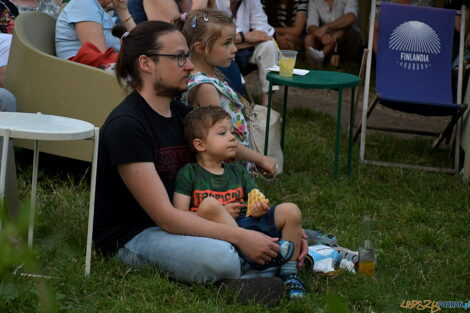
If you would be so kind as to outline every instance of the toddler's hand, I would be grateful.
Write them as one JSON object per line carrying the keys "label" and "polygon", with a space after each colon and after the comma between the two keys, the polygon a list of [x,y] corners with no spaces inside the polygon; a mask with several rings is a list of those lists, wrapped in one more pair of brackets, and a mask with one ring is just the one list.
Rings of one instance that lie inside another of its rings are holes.
{"label": "toddler's hand", "polygon": [[238,217],[240,213],[241,208],[241,204],[239,202],[235,202],[233,203],[229,203],[225,205],[226,210],[229,212],[229,213],[234,219]]}
{"label": "toddler's hand", "polygon": [[251,216],[254,217],[260,217],[266,214],[269,209],[269,208],[268,204],[264,201],[256,201],[258,202],[254,202],[252,206],[252,212]]}

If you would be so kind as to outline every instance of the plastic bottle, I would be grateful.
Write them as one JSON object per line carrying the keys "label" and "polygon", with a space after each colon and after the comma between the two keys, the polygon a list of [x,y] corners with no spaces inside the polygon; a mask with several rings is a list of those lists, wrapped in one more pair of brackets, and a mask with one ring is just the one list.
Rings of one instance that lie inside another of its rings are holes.
{"label": "plastic bottle", "polygon": [[358,272],[364,275],[370,276],[374,275],[375,271],[376,263],[375,253],[372,240],[372,229],[371,220],[369,216],[365,215],[362,222],[361,226],[361,230],[362,236],[361,245],[359,248],[359,259]]}

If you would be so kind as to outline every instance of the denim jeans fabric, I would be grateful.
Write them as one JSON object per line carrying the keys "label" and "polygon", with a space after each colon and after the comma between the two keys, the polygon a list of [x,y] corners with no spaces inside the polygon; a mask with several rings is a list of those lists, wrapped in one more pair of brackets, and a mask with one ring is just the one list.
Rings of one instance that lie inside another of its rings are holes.
{"label": "denim jeans fabric", "polygon": [[143,6],[143,0],[128,0],[128,9],[136,24],[139,24],[143,22],[148,20],[148,19]]}
{"label": "denim jeans fabric", "polygon": [[272,268],[262,271],[255,270],[239,256],[234,246],[227,242],[209,238],[169,234],[158,227],[151,227],[137,235],[118,251],[118,256],[122,262],[135,267],[150,266],[156,266],[162,271],[168,273],[171,277],[183,282],[212,283],[224,279],[231,279],[261,277],[271,277],[276,274],[277,268]]}
{"label": "denim jeans fabric", "polygon": [[118,254],[120,259],[125,263],[137,267],[146,266],[156,266],[162,271],[167,273],[172,277],[180,281],[203,283],[211,283],[223,279],[233,279],[240,278],[241,272],[241,260],[236,250],[230,243],[215,239],[171,234],[164,231],[157,227],[152,227],[145,230],[126,243],[124,247],[119,250]]}
{"label": "denim jeans fabric", "polygon": [[269,236],[275,238],[281,238],[281,233],[277,228],[275,222],[275,212],[276,206],[272,206],[269,210],[265,215],[256,218],[251,216],[247,217],[243,216],[244,217],[238,217],[236,221],[239,227],[246,229],[253,230],[264,233]]}

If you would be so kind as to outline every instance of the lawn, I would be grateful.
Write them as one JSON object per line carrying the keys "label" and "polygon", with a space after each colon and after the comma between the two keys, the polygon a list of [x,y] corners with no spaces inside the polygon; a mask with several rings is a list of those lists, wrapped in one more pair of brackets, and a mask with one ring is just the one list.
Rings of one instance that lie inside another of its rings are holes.
{"label": "lawn", "polygon": [[[36,272],[58,277],[46,280],[26,278],[11,274],[14,268],[10,263],[21,262],[4,257],[0,262],[0,312],[36,312],[40,310],[54,312],[316,312],[413,312],[400,306],[404,300],[470,301],[470,256],[469,241],[470,201],[469,184],[459,177],[425,172],[361,166],[358,161],[358,144],[354,146],[353,174],[350,180],[343,175],[336,181],[332,178],[335,123],[329,116],[304,109],[294,109],[289,112],[285,154],[285,173],[272,182],[258,180],[259,184],[272,203],[296,202],[302,210],[304,227],[318,229],[335,234],[342,246],[357,249],[360,239],[360,221],[365,213],[373,218],[373,236],[379,265],[374,277],[345,274],[330,279],[308,271],[302,273],[308,292],[308,297],[298,301],[283,300],[278,307],[269,309],[260,305],[243,306],[234,302],[233,295],[220,293],[215,286],[189,285],[170,280],[163,274],[154,269],[132,269],[114,259],[102,259],[95,255],[92,260],[92,272],[90,277],[84,278],[84,250],[86,237],[88,186],[89,175],[86,164],[42,156],[40,165],[38,211],[33,255],[27,255],[17,238],[14,254],[9,254],[5,242],[5,231],[0,244],[0,255],[30,261]],[[368,136],[371,157],[379,156],[394,161],[407,161],[425,165],[450,165],[450,153],[448,147],[433,151],[429,140],[415,139],[400,139],[380,134]],[[23,198],[28,198],[32,154],[27,151],[18,151],[20,191]],[[25,223],[17,222],[18,227],[4,226],[11,235]],[[343,135],[343,161],[345,160],[346,142]],[[339,173],[346,173],[344,161]]]}

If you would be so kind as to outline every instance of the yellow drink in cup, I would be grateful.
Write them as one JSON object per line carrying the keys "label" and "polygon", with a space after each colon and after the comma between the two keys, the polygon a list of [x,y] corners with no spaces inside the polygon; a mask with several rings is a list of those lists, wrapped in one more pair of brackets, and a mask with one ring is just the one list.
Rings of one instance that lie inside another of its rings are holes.
{"label": "yellow drink in cup", "polygon": [[295,66],[297,51],[287,50],[280,50],[279,60],[279,64],[280,70],[279,72],[280,76],[287,77],[291,77],[293,74],[293,70]]}

